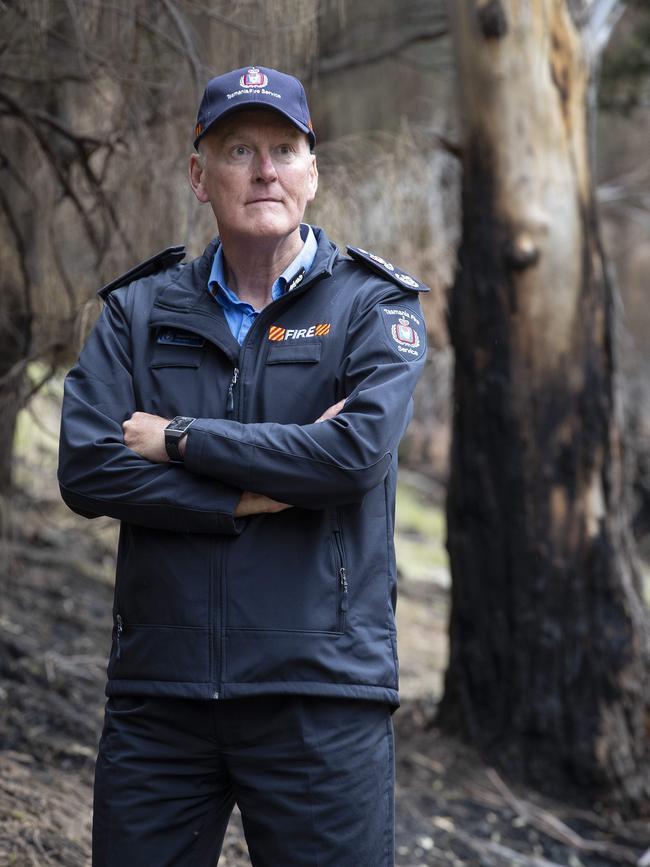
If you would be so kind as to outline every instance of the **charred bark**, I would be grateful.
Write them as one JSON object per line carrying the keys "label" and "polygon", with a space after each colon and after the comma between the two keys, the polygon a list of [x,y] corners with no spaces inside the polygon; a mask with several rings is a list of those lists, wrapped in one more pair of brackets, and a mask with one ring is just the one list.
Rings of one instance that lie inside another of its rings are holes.
{"label": "charred bark", "polygon": [[0,296],[4,300],[0,312],[0,443],[4,444],[0,452],[0,495],[6,494],[12,488],[12,464],[14,436],[18,414],[23,404],[23,385],[25,380],[26,362],[31,350],[33,322],[32,295],[32,279],[29,271],[27,249],[23,232],[19,224],[18,209],[12,199],[12,182],[5,179],[4,187],[0,193],[0,236],[3,240],[3,247],[0,253]]}
{"label": "charred bark", "polygon": [[[589,177],[585,129],[585,72],[566,10],[558,0],[531,2],[533,25],[513,2],[501,4],[510,21],[500,45],[486,47],[473,23],[474,3],[461,2],[455,25],[467,120],[463,164],[463,237],[450,312],[451,339],[456,353],[452,462],[448,500],[448,543],[453,577],[449,662],[439,720],[443,727],[462,732],[503,766],[544,787],[578,786],[583,794],[638,808],[650,794],[648,620],[634,558],[622,472],[622,449],[616,402],[613,310]],[[519,54],[533,65],[544,58],[548,77],[546,91],[527,93],[525,73],[517,77]],[[481,81],[483,107],[473,111],[470,90]],[[565,197],[553,212],[553,185],[560,176]],[[471,61],[470,43],[483,58]],[[485,75],[486,63],[493,64],[492,78]],[[508,41],[525,39],[524,49]],[[532,107],[531,98],[549,100]]]}
{"label": "charred bark", "polygon": [[15,435],[18,414],[23,405],[23,395],[22,391],[23,377],[12,377],[11,384],[1,387],[0,392],[0,440],[4,445],[0,455],[0,495],[5,495],[11,491],[13,478],[13,443]]}

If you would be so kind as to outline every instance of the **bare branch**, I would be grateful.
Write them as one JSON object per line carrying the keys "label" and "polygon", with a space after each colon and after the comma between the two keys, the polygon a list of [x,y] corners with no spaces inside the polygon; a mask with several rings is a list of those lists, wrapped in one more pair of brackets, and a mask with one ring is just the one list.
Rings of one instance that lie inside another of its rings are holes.
{"label": "bare branch", "polygon": [[4,70],[0,70],[0,79],[23,84],[46,84],[72,82],[85,84],[88,80],[86,76],[69,73],[63,74],[55,74],[44,76],[36,76],[20,75]]}
{"label": "bare branch", "polygon": [[189,4],[193,11],[199,12],[207,17],[224,25],[228,28],[250,36],[255,36],[260,34],[260,28],[256,26],[244,24],[233,20],[226,15],[214,10],[202,3],[194,2]]}
{"label": "bare branch", "polygon": [[[91,49],[86,45],[79,46],[75,40],[67,37],[52,25],[42,24],[42,29],[49,37],[65,46],[66,49],[78,49],[82,52],[84,57],[95,62],[100,68],[107,69],[110,73],[113,71],[114,65],[110,58],[102,55]],[[27,12],[20,8],[14,8],[15,12],[23,17],[29,24],[33,24]]]}
{"label": "bare branch", "polygon": [[29,365],[33,362],[41,359],[49,354],[58,352],[65,348],[60,339],[56,339],[35,347],[29,354],[15,362],[12,366],[5,374],[0,377],[0,389],[4,389],[15,382],[20,380]]}
{"label": "bare branch", "polygon": [[69,315],[73,317],[76,303],[75,292],[66,270],[58,243],[55,234],[55,220],[49,223],[49,234],[51,242],[51,247],[55,261],[68,302],[69,310]]}
{"label": "bare branch", "polygon": [[27,265],[27,255],[26,248],[23,237],[8,199],[2,186],[0,186],[0,206],[5,214],[6,220],[14,240],[19,261],[20,268],[28,310],[31,316],[31,282]]}
{"label": "bare branch", "polygon": [[[9,114],[19,118],[32,132],[48,159],[49,163],[66,195],[70,198],[81,217],[88,236],[96,250],[99,258],[106,245],[106,238],[100,238],[96,228],[91,219],[90,212],[83,204],[68,177],[68,172],[63,169],[48,137],[43,134],[39,127],[39,123],[45,123],[65,137],[73,146],[76,152],[78,162],[89,185],[92,194],[100,206],[102,215],[107,215],[129,254],[134,254],[130,240],[124,233],[114,208],[103,189],[100,178],[96,176],[88,160],[93,150],[100,147],[113,148],[110,142],[76,134],[52,116],[39,110],[25,109],[6,93],[0,91],[0,98],[10,109]],[[109,228],[105,225],[105,234]]]}
{"label": "bare branch", "polygon": [[352,50],[320,59],[318,65],[318,73],[325,75],[356,67],[374,63],[395,55],[406,48],[417,43],[437,40],[448,35],[448,28],[445,24],[434,28],[424,30],[415,29],[395,34],[382,45],[378,45],[364,52],[359,52]]}
{"label": "bare branch", "polygon": [[186,59],[187,55],[185,47],[179,43],[157,26],[150,20],[141,15],[136,15],[136,23],[144,30],[149,33],[180,56]]}
{"label": "bare branch", "polygon": [[87,60],[83,50],[85,47],[85,41],[82,29],[80,25],[79,17],[75,8],[73,0],[65,0],[69,15],[69,22],[73,29],[75,36],[75,44],[78,50],[78,63],[83,70],[87,78],[89,77],[89,70],[87,64]]}
{"label": "bare branch", "polygon": [[0,98],[11,110],[12,115],[22,120],[42,149],[64,192],[70,199],[81,217],[87,236],[97,250],[100,246],[97,232],[86,209],[73,188],[66,174],[61,167],[48,138],[43,133],[29,111],[25,109],[15,100],[4,92],[0,92]]}
{"label": "bare branch", "polygon": [[24,193],[29,193],[31,189],[24,176],[11,161],[5,152],[0,151],[0,169],[6,169]]}
{"label": "bare branch", "polygon": [[[191,10],[199,13],[212,20],[219,22],[228,28],[236,31],[248,36],[255,37],[264,36],[267,29],[263,26],[245,24],[234,20],[223,13],[218,12],[208,6],[204,3],[196,2],[189,2],[188,5]],[[312,16],[297,16],[287,23],[279,22],[273,26],[274,32],[299,31],[312,21]]]}
{"label": "bare branch", "polygon": [[[112,144],[107,140],[103,140],[75,132],[65,125],[57,118],[47,112],[37,109],[29,109],[29,115],[33,120],[45,123],[73,144],[77,148],[83,148],[85,152],[91,153],[95,150],[101,147],[106,147],[111,148]],[[3,99],[3,92],[0,92],[0,99]],[[15,112],[8,112],[10,116]],[[0,115],[4,114],[0,111]]]}
{"label": "bare branch", "polygon": [[625,11],[625,4],[620,0],[585,0],[584,17],[581,30],[587,55],[592,64],[596,63],[608,43],[612,33]]}
{"label": "bare branch", "polygon": [[21,402],[23,406],[27,405],[36,394],[56,375],[57,369],[56,365],[52,364],[42,376],[34,382],[31,382],[29,387],[21,397]]}
{"label": "bare branch", "polygon": [[187,22],[172,0],[162,0],[163,4],[174,24],[184,44],[187,58],[193,73],[195,91],[198,102],[201,96],[203,88],[203,65],[199,57],[190,32]]}

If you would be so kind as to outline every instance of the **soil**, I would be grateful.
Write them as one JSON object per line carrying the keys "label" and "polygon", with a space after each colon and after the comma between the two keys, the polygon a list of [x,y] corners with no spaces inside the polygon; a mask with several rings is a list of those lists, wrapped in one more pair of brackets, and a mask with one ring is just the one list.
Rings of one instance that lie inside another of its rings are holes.
{"label": "soil", "polygon": [[[17,494],[0,512],[5,537],[1,548],[3,584],[0,610],[0,865],[70,865],[89,865],[93,763],[102,720],[104,669],[109,644],[115,526],[104,519],[88,522],[69,513],[53,494],[39,501]],[[435,712],[444,660],[447,589],[436,581],[403,578],[399,604],[405,701],[394,717],[397,737],[396,864],[406,867],[425,865],[470,865],[540,867],[606,867],[635,863],[650,844],[650,824],[621,821],[620,817],[600,811],[573,808],[506,783],[465,745],[435,731]],[[220,865],[235,867],[250,865],[239,819],[235,813],[230,824]]]}

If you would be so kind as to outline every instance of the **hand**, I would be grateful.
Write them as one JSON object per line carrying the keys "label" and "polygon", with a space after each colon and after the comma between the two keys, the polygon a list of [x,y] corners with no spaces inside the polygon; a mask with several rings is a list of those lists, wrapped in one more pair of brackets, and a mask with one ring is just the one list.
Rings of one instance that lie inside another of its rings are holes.
{"label": "hand", "polygon": [[[244,491],[234,513],[235,517],[244,517],[252,515],[265,513],[270,514],[282,511],[291,507],[290,505],[278,502],[264,495]],[[315,422],[321,422],[334,417],[341,411],[345,403],[345,398],[337,403],[329,407]]]}
{"label": "hand", "polygon": [[245,491],[243,493],[234,513],[234,517],[244,517],[257,514],[268,513],[276,513],[292,507],[288,504],[280,503],[264,495]]}
{"label": "hand", "polygon": [[171,420],[143,412],[136,412],[123,423],[124,441],[126,446],[147,460],[158,463],[164,463],[169,461],[165,446],[164,429]]}
{"label": "hand", "polygon": [[315,423],[319,423],[324,421],[336,417],[343,408],[346,400],[345,398],[340,401],[326,409],[324,413],[315,420]]}
{"label": "hand", "polygon": [[[124,441],[126,446],[144,458],[153,462],[162,463],[170,461],[165,448],[164,429],[170,420],[148,413],[136,412],[123,423]],[[261,494],[244,491],[235,510],[235,517],[243,517],[262,513],[270,514],[279,512],[292,507],[288,504],[281,503]],[[318,423],[335,417],[344,407],[345,399],[331,406],[315,421]],[[184,451],[185,438],[180,443],[181,455]]]}

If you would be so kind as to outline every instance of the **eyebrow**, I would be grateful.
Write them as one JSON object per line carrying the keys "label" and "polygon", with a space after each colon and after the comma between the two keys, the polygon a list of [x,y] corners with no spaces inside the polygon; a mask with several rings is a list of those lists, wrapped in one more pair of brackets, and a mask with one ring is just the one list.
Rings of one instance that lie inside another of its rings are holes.
{"label": "eyebrow", "polygon": [[[234,124],[229,128],[224,125],[221,134],[221,140],[225,142],[233,138],[246,138],[249,132],[245,131],[242,131],[242,127]],[[279,134],[288,139],[295,140],[302,135],[301,131],[290,125],[279,127],[277,127]]]}

